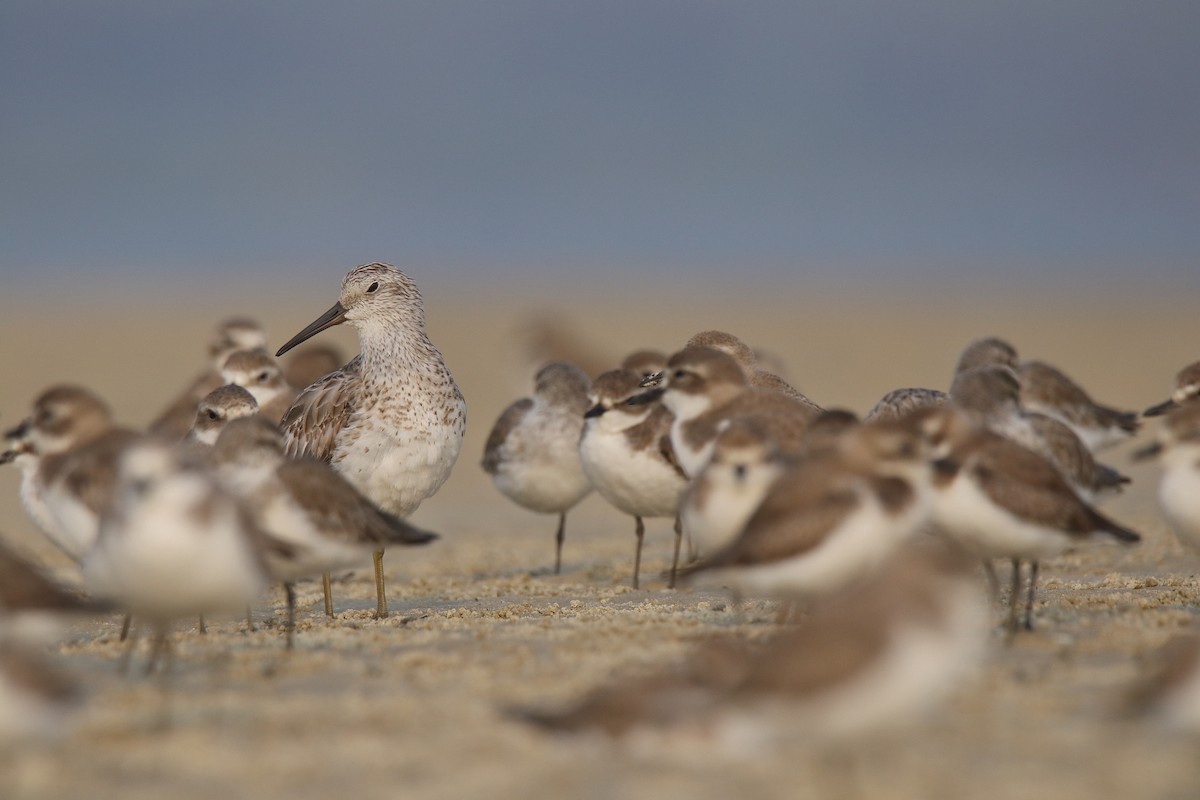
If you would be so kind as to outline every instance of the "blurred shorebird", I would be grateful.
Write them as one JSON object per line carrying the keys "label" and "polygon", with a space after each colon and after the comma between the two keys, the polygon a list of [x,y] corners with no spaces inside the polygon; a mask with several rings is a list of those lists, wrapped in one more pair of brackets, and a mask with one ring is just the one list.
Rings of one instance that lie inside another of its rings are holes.
{"label": "blurred shorebird", "polygon": [[181,438],[187,433],[193,422],[198,403],[209,393],[225,383],[220,376],[220,370],[227,357],[235,351],[266,347],[266,335],[260,323],[250,318],[235,317],[226,320],[219,324],[208,344],[209,366],[192,380],[188,386],[147,428],[148,432],[170,438]]}
{"label": "blurred shorebird", "polygon": [[697,475],[707,462],[717,435],[735,417],[753,415],[760,418],[765,428],[776,440],[784,453],[794,452],[799,446],[805,426],[821,410],[809,401],[803,402],[775,390],[751,387],[744,372],[733,357],[721,351],[705,347],[689,347],[671,356],[661,384],[641,395],[640,401],[655,401],[661,396],[661,402],[674,417],[670,433],[671,444],[679,464],[689,477]]}
{"label": "blurred shorebird", "polygon": [[211,448],[215,443],[223,427],[230,421],[258,413],[259,406],[253,395],[239,385],[227,384],[214,390],[204,397],[198,405],[193,425],[182,443],[185,447],[204,449]]}
{"label": "blurred shorebird", "polygon": [[[399,517],[406,517],[446,482],[460,450],[466,423],[466,402],[441,356],[426,334],[423,300],[413,280],[390,265],[373,263],[351,269],[343,281],[338,302],[279,349],[277,357],[323,330],[347,321],[358,329],[361,353],[340,369],[304,389],[281,422],[289,455],[309,455],[328,463],[380,509]],[[387,616],[381,549],[374,553],[378,616]],[[326,613],[333,613],[328,599]]]}
{"label": "blurred shorebird", "polygon": [[292,648],[295,623],[295,594],[293,584],[297,579],[353,566],[379,550],[392,545],[419,545],[438,538],[376,508],[327,464],[307,456],[289,460],[284,451],[282,434],[268,419],[258,416],[229,422],[213,447],[212,462],[216,475],[226,490],[240,498],[260,531],[284,547],[264,548],[264,560],[270,577],[284,584],[288,611],[287,645]]}
{"label": "blurred shorebird", "polygon": [[1099,513],[1081,498],[1058,469],[1045,457],[993,431],[974,426],[966,416],[954,409],[943,409],[929,413],[917,422],[940,458],[934,462],[934,520],[936,529],[982,559],[1009,558],[1014,568],[1009,621],[1010,630],[1017,630],[1021,561],[1031,561],[1031,570],[1023,627],[1031,630],[1033,602],[1040,561],[1104,534],[1129,545],[1142,537]]}
{"label": "blurred shorebird", "polygon": [[551,362],[536,372],[534,396],[523,398],[508,406],[495,423],[486,442],[482,467],[498,490],[521,506],[536,512],[557,514],[559,518],[556,536],[555,575],[560,573],[567,512],[592,491],[592,485],[582,466],[579,448],[588,403],[589,379],[579,368],[562,362]]}
{"label": "blurred shorebird", "polygon": [[75,710],[80,700],[80,693],[74,683],[26,646],[12,642],[0,642],[0,744],[21,744],[33,741],[48,741],[57,739],[65,735],[70,714]]}
{"label": "blurred shorebird", "polygon": [[695,334],[687,342],[685,347],[705,347],[721,351],[732,357],[742,369],[750,386],[777,391],[819,411],[819,407],[778,375],[762,368],[755,350],[735,335],[723,331],[709,330]]}
{"label": "blurred shorebird", "polygon": [[81,563],[86,587],[95,597],[114,602],[136,618],[151,622],[156,632],[155,645],[147,670],[151,669],[168,643],[168,624],[180,617],[227,610],[242,610],[252,602],[265,585],[264,539],[236,498],[222,489],[208,471],[182,463],[179,449],[158,440],[145,440],[132,445],[121,455],[114,499],[102,518],[98,539]]}
{"label": "blurred shorebird", "polygon": [[11,442],[21,442],[14,460],[22,470],[21,499],[30,517],[48,538],[72,559],[78,561],[96,540],[100,516],[111,501],[116,483],[116,462],[120,455],[140,435],[117,426],[107,405],[89,390],[77,386],[61,385],[46,390],[35,400],[32,416],[6,435]]}
{"label": "blurred shorebird", "polygon": [[1130,480],[1113,469],[1097,462],[1086,445],[1072,429],[1058,420],[1043,414],[1026,411],[1020,404],[1020,381],[1010,368],[1002,366],[973,368],[956,374],[950,393],[951,404],[969,417],[975,425],[989,429],[1040,454],[1056,466],[1077,492],[1089,502],[1103,492],[1119,491]]}
{"label": "blurred shorebird", "polygon": [[1158,501],[1164,515],[1180,540],[1192,549],[1200,551],[1200,402],[1192,400],[1178,406],[1166,416],[1154,443],[1135,452],[1134,457],[1139,460],[1157,456],[1162,470],[1158,488]]}
{"label": "blurred shorebird", "polygon": [[598,493],[619,510],[635,518],[636,545],[632,585],[639,587],[641,555],[645,529],[644,518],[675,517],[676,544],[672,572],[677,568],[681,537],[680,523],[677,517],[680,495],[687,481],[670,451],[669,435],[672,416],[657,400],[643,401],[642,374],[629,369],[618,369],[601,374],[591,386],[582,436],[578,446],[583,469]]}
{"label": "blurred shorebird", "polygon": [[794,628],[760,645],[714,640],[694,650],[684,663],[650,676],[599,689],[572,708],[562,712],[522,711],[517,716],[546,730],[558,732],[597,730],[616,738],[636,734],[639,746],[678,732],[703,734],[705,742],[738,753],[760,753],[776,745],[801,743],[839,745],[906,727],[963,683],[982,662],[988,639],[986,602],[970,560],[931,540],[903,548],[872,578],[816,608]]}
{"label": "blurred shorebird", "polygon": [[737,593],[792,599],[805,599],[830,595],[870,575],[929,520],[932,509],[929,463],[925,443],[911,427],[894,421],[854,426],[816,452],[789,465],[772,484],[736,539],[683,571],[689,576],[704,572],[736,589]]}
{"label": "blurred shorebird", "polygon": [[278,361],[263,349],[237,351],[229,355],[221,369],[221,376],[223,381],[243,388],[252,395],[258,406],[258,413],[274,424],[278,424],[295,400],[299,390],[288,384]]}
{"label": "blurred shorebird", "polygon": [[1200,360],[1183,368],[1175,376],[1173,389],[1168,399],[1146,409],[1142,414],[1147,417],[1160,416],[1169,412],[1186,402],[1200,395]]}

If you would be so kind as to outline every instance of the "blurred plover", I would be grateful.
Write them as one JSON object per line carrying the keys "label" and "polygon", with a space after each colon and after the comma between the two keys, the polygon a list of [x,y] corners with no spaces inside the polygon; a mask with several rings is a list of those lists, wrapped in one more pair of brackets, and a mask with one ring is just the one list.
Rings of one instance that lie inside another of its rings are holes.
{"label": "blurred plover", "polygon": [[222,380],[227,384],[234,384],[247,390],[254,398],[258,406],[258,413],[274,424],[278,424],[295,400],[298,390],[287,383],[277,360],[264,350],[239,350],[229,355],[221,369]]}
{"label": "blurred plover", "polygon": [[1140,541],[1140,535],[1115,523],[1083,501],[1055,466],[1044,457],[999,434],[973,425],[955,409],[944,409],[923,418],[922,428],[942,457],[934,463],[934,521],[938,530],[981,558],[1011,558],[1013,565],[1013,584],[1009,620],[1010,629],[1016,630],[1021,560],[1032,561],[1024,624],[1029,630],[1039,561],[1104,534],[1126,544]]}
{"label": "blurred plover", "polygon": [[288,616],[288,648],[292,646],[295,615],[294,580],[307,576],[348,568],[390,545],[424,544],[438,538],[376,508],[345,479],[326,464],[310,457],[290,459],[285,455],[282,435],[268,419],[257,416],[227,423],[212,451],[212,464],[224,488],[242,499],[260,531],[285,547],[264,548],[264,558],[270,577],[283,583],[286,592]]}
{"label": "blurred plover", "polygon": [[1055,367],[1038,361],[1021,361],[1017,368],[1017,374],[1020,384],[1020,403],[1026,410],[1043,414],[1056,419],[1070,427],[1093,452],[1127,440],[1136,434],[1140,423],[1136,412],[1123,412],[1097,403],[1078,385]]}
{"label": "blurred plover", "polygon": [[1167,415],[1154,443],[1137,451],[1134,458],[1142,459],[1158,455],[1162,470],[1158,491],[1159,505],[1171,526],[1182,542],[1194,549],[1200,550],[1200,401],[1187,401],[1177,407]]}
{"label": "blurred plover", "polygon": [[721,351],[705,347],[691,347],[674,354],[669,361],[662,385],[647,391],[641,399],[649,402],[661,395],[661,402],[674,416],[670,435],[671,443],[679,463],[689,477],[697,475],[707,462],[717,435],[734,418],[744,415],[756,415],[786,454],[798,448],[806,423],[819,413],[818,409],[774,390],[751,387],[742,369],[732,357]]}
{"label": "blurred plover", "polygon": [[832,448],[793,463],[774,482],[736,540],[685,570],[690,575],[710,572],[742,594],[788,598],[808,598],[831,594],[869,575],[928,520],[931,512],[930,471],[924,440],[910,427],[893,421],[851,427]]}
{"label": "blurred plover", "polygon": [[1148,408],[1143,413],[1144,417],[1159,416],[1168,412],[1185,402],[1200,395],[1200,362],[1196,362],[1183,368],[1176,374],[1171,395],[1164,401]]}
{"label": "blurred plover", "polygon": [[188,387],[147,427],[150,433],[171,438],[181,438],[186,434],[192,424],[198,403],[210,392],[224,383],[220,375],[220,368],[229,355],[238,350],[261,348],[266,346],[266,336],[261,326],[256,320],[240,317],[228,319],[219,324],[208,343],[209,366],[191,381]]}
{"label": "blurred plover", "polygon": [[555,575],[560,573],[567,512],[592,491],[592,485],[581,464],[579,445],[588,404],[589,379],[581,370],[571,364],[552,362],[537,370],[534,395],[514,402],[497,418],[486,443],[481,465],[499,491],[523,507],[537,512],[557,514],[559,518],[556,536]]}
{"label": "blurred plover", "polygon": [[121,455],[115,497],[101,519],[99,536],[81,564],[86,586],[94,596],[112,601],[137,618],[151,622],[156,632],[155,649],[147,669],[151,668],[167,643],[167,625],[179,617],[246,608],[264,587],[266,579],[262,537],[237,499],[219,486],[215,478],[205,470],[184,465],[176,448],[158,440],[145,440],[128,447]]}
{"label": "blurred plover", "polygon": [[207,448],[212,446],[226,423],[232,420],[256,414],[259,407],[253,395],[240,386],[229,383],[212,391],[201,400],[198,406],[192,428],[184,439],[185,444]]}
{"label": "blurred plover", "polygon": [[96,538],[100,515],[110,502],[116,481],[116,462],[122,451],[139,436],[117,426],[107,405],[92,392],[82,387],[63,385],[47,389],[35,401],[32,416],[16,430],[9,432],[10,438],[24,438],[35,458],[18,460],[23,469],[22,498],[33,520],[54,544],[77,561],[92,545]]}
{"label": "blurred plover", "polygon": [[[637,541],[633,574],[633,587],[638,588],[645,517],[677,517],[680,494],[686,485],[686,479],[670,453],[669,434],[672,416],[659,402],[642,402],[641,374],[627,369],[618,369],[600,375],[592,384],[579,451],[584,471],[599,494],[622,512],[634,516]],[[678,559],[681,530],[676,518],[675,565]]]}

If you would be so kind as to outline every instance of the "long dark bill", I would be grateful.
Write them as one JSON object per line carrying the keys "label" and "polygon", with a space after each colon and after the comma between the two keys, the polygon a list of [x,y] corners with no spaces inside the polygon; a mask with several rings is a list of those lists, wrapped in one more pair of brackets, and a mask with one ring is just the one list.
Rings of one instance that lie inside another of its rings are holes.
{"label": "long dark bill", "polygon": [[330,309],[301,331],[279,349],[275,355],[278,357],[325,329],[341,324],[345,321],[346,311],[338,301]]}
{"label": "long dark bill", "polygon": [[1145,410],[1142,415],[1146,417],[1151,417],[1164,415],[1175,408],[1177,404],[1173,399],[1169,399],[1161,403],[1150,407]]}

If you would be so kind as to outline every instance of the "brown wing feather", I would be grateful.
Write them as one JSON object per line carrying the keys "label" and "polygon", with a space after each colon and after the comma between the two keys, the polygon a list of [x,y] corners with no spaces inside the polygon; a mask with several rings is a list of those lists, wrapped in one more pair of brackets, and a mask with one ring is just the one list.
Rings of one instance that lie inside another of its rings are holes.
{"label": "brown wing feather", "polygon": [[100,514],[111,505],[116,490],[117,476],[117,462],[121,453],[138,435],[130,431],[117,428],[71,454],[71,468],[64,476],[64,486],[73,494],[93,513]]}
{"label": "brown wing feather", "polygon": [[1050,462],[1041,456],[1003,438],[989,436],[986,444],[978,449],[969,467],[972,476],[991,500],[1011,513],[1032,523],[1057,529],[1075,536],[1084,536],[1095,530],[1094,519],[1089,509]]}
{"label": "brown wing feather", "polygon": [[192,427],[199,403],[210,392],[222,385],[220,375],[213,369],[196,377],[188,388],[173,400],[149,425],[147,429],[150,433],[166,437],[183,437]]}
{"label": "brown wing feather", "polygon": [[361,368],[361,356],[357,356],[342,369],[327,375],[301,392],[279,423],[284,434],[286,453],[292,457],[308,455],[328,463],[332,458],[338,433],[345,427],[354,411],[353,396],[350,388],[357,379]]}
{"label": "brown wing feather", "polygon": [[362,496],[343,478],[326,465],[311,458],[303,458],[298,460],[287,462],[278,468],[277,475],[287,488],[293,500],[302,507],[317,527],[328,534],[350,541],[367,544],[422,544],[431,541],[437,536],[421,530],[396,517],[384,513]]}
{"label": "brown wing feather", "polygon": [[707,560],[693,567],[690,571],[731,565],[767,563],[793,557],[808,552],[822,543],[828,535],[859,502],[859,496],[854,487],[854,477],[829,471],[820,460],[799,465],[785,472],[771,489],[738,538]]}
{"label": "brown wing feather", "polygon": [[534,402],[531,398],[524,398],[511,404],[499,417],[493,427],[486,442],[482,464],[483,470],[489,474],[495,474],[504,459],[503,454],[504,445],[510,433],[532,409]]}

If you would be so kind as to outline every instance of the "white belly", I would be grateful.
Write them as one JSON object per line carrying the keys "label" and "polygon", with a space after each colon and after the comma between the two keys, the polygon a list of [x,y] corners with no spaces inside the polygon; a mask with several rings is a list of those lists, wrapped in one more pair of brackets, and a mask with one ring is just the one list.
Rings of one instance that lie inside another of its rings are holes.
{"label": "white belly", "polygon": [[623,434],[606,434],[588,429],[580,443],[580,454],[584,471],[597,491],[610,503],[626,514],[644,517],[670,517],[676,514],[685,481],[669,464],[655,453],[631,451]]}
{"label": "white belly", "polygon": [[1059,554],[1070,546],[1071,538],[1063,532],[1026,522],[992,503],[972,481],[961,475],[953,480],[948,487],[936,492],[934,504],[934,521],[939,531],[981,558],[998,558],[1041,559]]}
{"label": "white belly", "polygon": [[377,426],[352,426],[340,435],[331,463],[358,490],[383,510],[401,517],[408,516],[427,498],[435,493],[448,478],[461,448],[464,426],[450,427],[439,424],[384,429]]}
{"label": "white belly", "polygon": [[1200,472],[1190,468],[1169,468],[1164,471],[1159,486],[1158,498],[1164,514],[1175,532],[1183,543],[1194,549],[1200,549]]}

